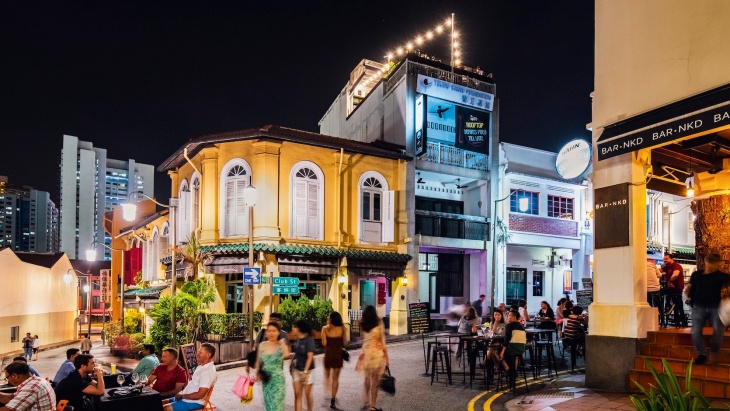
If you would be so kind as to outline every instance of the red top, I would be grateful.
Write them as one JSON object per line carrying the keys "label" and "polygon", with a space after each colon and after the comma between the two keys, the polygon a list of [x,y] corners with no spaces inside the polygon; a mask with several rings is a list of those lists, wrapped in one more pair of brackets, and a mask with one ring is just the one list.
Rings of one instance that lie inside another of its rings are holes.
{"label": "red top", "polygon": [[175,387],[176,383],[182,383],[184,384],[188,382],[187,375],[184,369],[179,364],[170,372],[165,364],[161,364],[153,370],[152,375],[156,376],[153,386],[154,390],[162,393],[173,390]]}
{"label": "red top", "polygon": [[[675,288],[680,290],[684,290],[684,281],[683,268],[679,263],[675,262],[674,263],[665,265],[663,268],[664,274],[665,272],[664,278],[667,284],[667,287]],[[671,282],[670,279],[674,271],[678,270],[680,275]]]}

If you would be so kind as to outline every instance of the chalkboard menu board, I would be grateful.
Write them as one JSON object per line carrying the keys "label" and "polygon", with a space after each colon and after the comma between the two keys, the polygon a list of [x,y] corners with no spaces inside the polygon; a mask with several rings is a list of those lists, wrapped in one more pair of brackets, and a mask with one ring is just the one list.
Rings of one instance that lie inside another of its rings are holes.
{"label": "chalkboard menu board", "polygon": [[188,379],[191,379],[194,372],[198,365],[196,354],[196,348],[194,344],[185,344],[180,346],[179,347],[179,362],[182,367],[187,371],[188,375]]}
{"label": "chalkboard menu board", "polygon": [[579,290],[577,291],[576,292],[576,297],[577,301],[576,304],[577,305],[585,309],[586,308],[593,302],[592,294],[592,290]]}
{"label": "chalkboard menu board", "polygon": [[409,303],[409,309],[410,323],[411,329],[408,333],[419,333],[430,332],[430,302],[420,302],[418,303]]}

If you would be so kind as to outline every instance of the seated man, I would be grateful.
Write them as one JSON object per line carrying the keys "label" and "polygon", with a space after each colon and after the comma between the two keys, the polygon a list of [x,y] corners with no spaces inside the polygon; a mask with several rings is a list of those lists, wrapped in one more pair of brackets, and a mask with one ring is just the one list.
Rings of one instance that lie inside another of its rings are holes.
{"label": "seated man", "polygon": [[[18,361],[23,362],[27,364],[27,358],[23,356],[13,357],[13,361]],[[40,377],[39,373],[29,365],[28,364],[30,372],[33,376]]]}
{"label": "seated man", "polygon": [[583,309],[579,306],[576,306],[571,309],[570,314],[564,319],[563,342],[563,347],[570,347],[571,355],[571,368],[575,370],[576,360],[578,355],[579,347],[584,347],[585,341],[586,326],[582,316]]}
{"label": "seated man", "polygon": [[527,339],[526,334],[522,325],[519,321],[520,315],[518,311],[510,311],[508,314],[508,323],[505,327],[505,342],[500,357],[503,366],[508,372],[510,387],[514,387],[517,374],[518,357],[525,352]]}
{"label": "seated man", "polygon": [[162,363],[156,367],[149,378],[148,383],[151,387],[160,393],[163,398],[173,397],[183,389],[188,380],[186,371],[179,365],[177,360],[178,354],[177,350],[168,348],[162,351]]}
{"label": "seated man", "polygon": [[54,385],[58,384],[65,377],[76,369],[73,362],[75,358],[78,354],[80,350],[77,348],[71,348],[66,351],[67,360],[63,362],[54,378],[52,380]]}
{"label": "seated man", "polygon": [[153,371],[160,363],[155,353],[155,346],[150,344],[144,344],[143,352],[144,356],[132,372],[133,373],[137,373],[140,377],[145,376],[149,377]]}
{"label": "seated man", "polygon": [[17,391],[13,394],[4,394],[0,393],[0,402],[7,404],[0,408],[0,411],[13,410],[11,411],[30,410],[51,410],[55,409],[56,403],[56,398],[52,387],[45,379],[31,375],[28,364],[24,362],[16,361],[8,365],[5,370],[5,376],[9,384],[17,387]]}
{"label": "seated man", "polygon": [[204,342],[198,350],[196,356],[198,365],[193,374],[192,379],[181,393],[178,393],[175,397],[175,402],[164,404],[165,411],[189,411],[200,410],[204,408],[208,391],[212,389],[217,379],[217,373],[213,363],[213,359],[216,349],[210,344]]}
{"label": "seated man", "polygon": [[[57,401],[64,400],[68,400],[68,406],[73,406],[75,410],[84,410],[84,395],[99,396],[103,395],[105,388],[103,376],[103,371],[100,369],[95,369],[95,362],[92,355],[82,354],[78,354],[74,360],[75,371],[70,373],[64,378],[60,382],[55,388],[55,392]],[[90,379],[93,374],[97,380]]]}

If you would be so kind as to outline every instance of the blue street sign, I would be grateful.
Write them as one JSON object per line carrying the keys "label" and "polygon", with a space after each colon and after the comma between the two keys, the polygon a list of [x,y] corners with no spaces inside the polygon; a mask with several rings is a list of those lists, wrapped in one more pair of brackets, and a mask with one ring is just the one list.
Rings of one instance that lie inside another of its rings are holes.
{"label": "blue street sign", "polygon": [[261,284],[261,269],[256,267],[243,267],[243,285],[254,285]]}
{"label": "blue street sign", "polygon": [[287,277],[273,277],[273,285],[280,285],[295,286],[299,285],[300,281],[299,278]]}
{"label": "blue street sign", "polygon": [[298,286],[273,286],[273,293],[276,294],[299,294],[300,291]]}

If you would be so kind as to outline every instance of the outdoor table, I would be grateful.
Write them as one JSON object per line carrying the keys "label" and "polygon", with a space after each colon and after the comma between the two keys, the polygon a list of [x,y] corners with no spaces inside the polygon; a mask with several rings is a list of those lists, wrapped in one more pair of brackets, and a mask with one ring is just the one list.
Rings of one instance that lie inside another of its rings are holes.
{"label": "outdoor table", "polygon": [[162,400],[160,393],[151,388],[145,387],[140,396],[118,399],[114,399],[108,396],[109,389],[106,389],[104,394],[101,398],[99,405],[99,409],[102,411],[126,411],[130,410],[159,411],[163,411]]}
{"label": "outdoor table", "polygon": [[484,336],[461,335],[459,344],[466,343],[466,350],[469,366],[469,375],[470,379],[469,382],[471,387],[474,379],[476,367],[476,342],[483,341],[487,343],[487,347],[489,345],[490,339]]}
{"label": "outdoor table", "polygon": [[[426,375],[430,375],[429,372],[429,366],[432,347],[435,345],[446,345],[450,348],[453,343],[450,341],[453,339],[457,339],[461,336],[463,336],[466,334],[452,333],[438,333],[430,336],[434,341],[427,341],[426,360]],[[446,339],[446,342],[440,341]]]}

